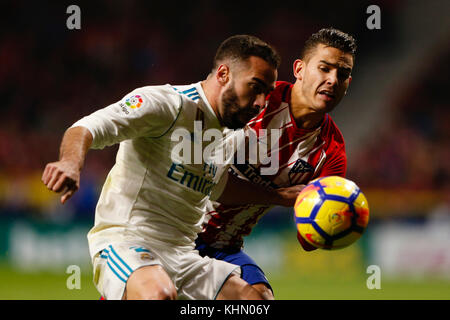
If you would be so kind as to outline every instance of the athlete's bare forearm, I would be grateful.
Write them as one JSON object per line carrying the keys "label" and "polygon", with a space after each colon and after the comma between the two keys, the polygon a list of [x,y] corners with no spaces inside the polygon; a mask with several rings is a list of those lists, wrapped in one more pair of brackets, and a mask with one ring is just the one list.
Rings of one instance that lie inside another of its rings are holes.
{"label": "athlete's bare forearm", "polygon": [[224,204],[229,205],[255,204],[272,205],[279,205],[288,207],[294,205],[298,195],[305,185],[298,185],[289,187],[270,190],[263,187],[241,179],[234,176],[235,175],[230,174],[227,184],[223,192],[217,201]]}
{"label": "athlete's bare forearm", "polygon": [[61,142],[59,160],[62,161],[68,161],[76,163],[80,171],[83,167],[86,155],[92,143],[93,138],[89,130],[80,126],[78,127],[69,128],[65,133]]}

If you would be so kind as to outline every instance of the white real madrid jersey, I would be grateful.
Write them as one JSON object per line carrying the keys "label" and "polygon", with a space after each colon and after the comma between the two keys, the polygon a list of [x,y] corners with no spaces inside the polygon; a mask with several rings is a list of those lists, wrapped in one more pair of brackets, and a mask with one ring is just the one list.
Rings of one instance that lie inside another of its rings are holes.
{"label": "white real madrid jersey", "polygon": [[[75,123],[72,127],[81,126],[86,127],[93,136],[92,149],[100,149],[120,142],[115,164],[109,173],[103,187],[96,209],[95,224],[88,234],[91,257],[112,242],[133,239],[140,239],[146,241],[158,241],[177,246],[191,246],[201,228],[206,202],[211,193],[221,193],[226,182],[226,174],[220,179],[226,168],[212,158],[198,157],[198,147],[202,152],[203,144],[193,132],[199,128],[203,131],[210,129],[224,131],[207,99],[200,83],[184,86],[148,86],[134,90],[120,101],[97,111]],[[173,152],[175,148],[179,148],[181,139],[190,139],[186,145],[192,145],[191,159],[187,159],[189,152]]]}

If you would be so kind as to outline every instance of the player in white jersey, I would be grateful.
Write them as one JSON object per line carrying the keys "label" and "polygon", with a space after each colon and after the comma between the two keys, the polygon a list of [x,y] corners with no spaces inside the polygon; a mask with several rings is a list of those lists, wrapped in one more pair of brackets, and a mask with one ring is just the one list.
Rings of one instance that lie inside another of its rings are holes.
{"label": "player in white jersey", "polygon": [[[105,181],[96,209],[95,224],[88,234],[89,246],[94,268],[94,283],[105,299],[260,299],[261,295],[238,276],[239,270],[235,265],[209,258],[201,258],[194,249],[194,241],[201,227],[207,199],[213,195],[226,203],[231,199],[242,203],[257,201],[259,193],[265,192],[266,197],[263,202],[285,205],[292,205],[300,188],[295,188],[266,192],[252,187],[245,193],[245,185],[233,178],[227,179],[226,166],[212,156],[203,156],[203,143],[197,139],[196,133],[214,129],[222,132],[227,128],[242,128],[260,109],[268,92],[274,87],[279,59],[275,51],[263,41],[251,36],[242,35],[231,37],[223,42],[216,53],[213,70],[204,81],[186,86],[161,85],[139,88],[126,95],[122,100],[79,120],[66,131],[61,144],[59,161],[47,164],[42,179],[50,190],[62,193],[61,202],[66,202],[79,187],[80,173],[88,148],[100,149],[120,142],[115,164]],[[200,146],[200,158],[194,151],[194,160],[176,151],[181,139],[188,139],[195,152]]]}
{"label": "player in white jersey", "polygon": [[[278,82],[274,91],[268,96],[266,106],[259,115],[250,121],[245,128],[246,132],[257,136],[261,145],[273,140],[260,133],[264,129],[270,135],[270,129],[280,130],[281,134],[274,147],[267,147],[277,154],[279,169],[274,175],[263,175],[261,168],[265,167],[258,163],[254,164],[247,162],[232,165],[229,170],[236,176],[268,189],[273,189],[298,184],[304,185],[315,178],[332,175],[345,176],[347,163],[343,136],[328,113],[340,102],[350,83],[356,45],[352,37],[338,30],[330,28],[324,29],[312,35],[305,45],[300,59],[294,62],[295,85],[285,82]],[[196,241],[198,249],[201,255],[212,257],[240,265],[242,278],[259,290],[268,299],[273,299],[273,294],[269,283],[263,272],[253,260],[242,249],[244,236],[248,235],[261,217],[274,206],[249,204],[234,206],[210,201],[203,229]],[[307,244],[297,233],[298,239],[306,251],[315,249]]]}

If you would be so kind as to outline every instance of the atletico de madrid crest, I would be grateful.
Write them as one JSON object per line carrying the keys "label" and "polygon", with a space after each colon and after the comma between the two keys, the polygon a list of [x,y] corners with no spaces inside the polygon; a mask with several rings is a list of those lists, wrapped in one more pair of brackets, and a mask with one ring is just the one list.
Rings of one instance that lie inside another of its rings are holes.
{"label": "atletico de madrid crest", "polygon": [[288,174],[289,182],[290,180],[291,185],[298,183],[299,179],[303,178],[303,174],[308,173],[313,173],[314,171],[314,167],[313,167],[307,162],[301,159],[297,159],[297,160],[290,170]]}

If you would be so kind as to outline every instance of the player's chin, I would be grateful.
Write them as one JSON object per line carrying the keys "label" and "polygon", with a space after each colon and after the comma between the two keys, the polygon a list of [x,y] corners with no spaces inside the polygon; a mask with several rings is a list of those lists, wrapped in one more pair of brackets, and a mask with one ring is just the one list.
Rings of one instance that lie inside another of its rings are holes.
{"label": "player's chin", "polygon": [[259,114],[260,110],[260,108],[252,108],[242,115],[241,120],[244,124],[244,125],[250,121],[250,120],[254,118]]}
{"label": "player's chin", "polygon": [[246,113],[242,113],[234,118],[230,124],[230,126],[227,126],[228,128],[233,129],[239,129],[244,128],[246,124],[258,114],[257,112],[248,112]]}
{"label": "player's chin", "polygon": [[227,128],[235,130],[240,129],[244,127],[248,121],[244,120],[246,119],[243,120],[237,117],[234,117],[230,119],[224,119],[224,124]]}
{"label": "player's chin", "polygon": [[334,108],[337,104],[334,100],[329,101],[317,100],[314,109],[319,112],[323,112],[327,113],[333,110]]}
{"label": "player's chin", "polygon": [[339,103],[342,99],[342,95],[338,94],[337,94],[333,96],[329,96],[318,94],[315,100],[317,107],[327,112],[329,112],[335,108]]}
{"label": "player's chin", "polygon": [[244,128],[248,121],[244,121],[246,120],[242,121],[235,121],[232,128],[230,129],[240,129]]}

